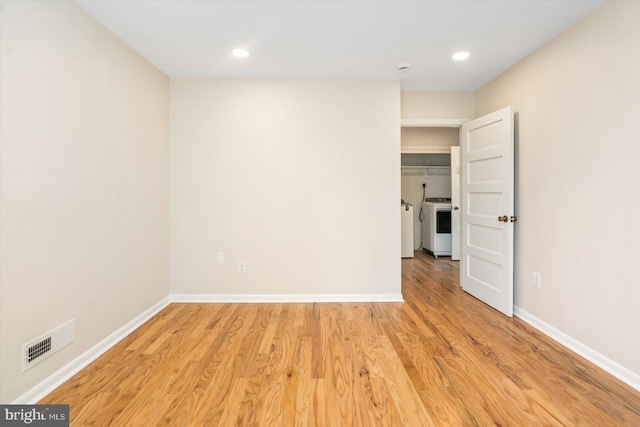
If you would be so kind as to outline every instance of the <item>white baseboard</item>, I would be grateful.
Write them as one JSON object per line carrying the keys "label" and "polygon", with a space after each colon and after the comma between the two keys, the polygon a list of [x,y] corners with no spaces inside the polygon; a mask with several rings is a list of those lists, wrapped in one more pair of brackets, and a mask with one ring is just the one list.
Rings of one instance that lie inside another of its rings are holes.
{"label": "white baseboard", "polygon": [[640,392],[640,375],[637,374],[594,350],[531,314],[519,307],[514,306],[514,315],[518,317],[554,340],[578,354]]}
{"label": "white baseboard", "polygon": [[164,308],[171,302],[171,298],[167,296],[120,328],[88,350],[12,402],[14,404],[34,404],[51,392],[124,338]]}
{"label": "white baseboard", "polygon": [[328,302],[404,302],[403,298],[401,294],[283,294],[269,295],[249,294],[245,295],[235,294],[173,294],[170,301],[185,303],[193,302],[200,303],[305,303]]}

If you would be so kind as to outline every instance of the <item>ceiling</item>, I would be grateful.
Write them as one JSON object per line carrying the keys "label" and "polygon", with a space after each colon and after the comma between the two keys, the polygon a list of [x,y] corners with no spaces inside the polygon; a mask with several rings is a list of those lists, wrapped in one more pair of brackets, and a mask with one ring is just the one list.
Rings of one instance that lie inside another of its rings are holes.
{"label": "ceiling", "polygon": [[[167,75],[174,77],[227,77],[309,79],[362,79],[401,80],[402,90],[455,91],[471,91],[477,89],[601,5],[602,0],[538,1],[263,1],[77,0],[76,3]],[[452,60],[453,52],[468,50],[471,54],[469,59],[459,62]],[[249,58],[238,58],[230,55],[233,48],[244,48],[250,52]],[[401,72],[396,69],[401,62],[410,63],[410,70]]]}

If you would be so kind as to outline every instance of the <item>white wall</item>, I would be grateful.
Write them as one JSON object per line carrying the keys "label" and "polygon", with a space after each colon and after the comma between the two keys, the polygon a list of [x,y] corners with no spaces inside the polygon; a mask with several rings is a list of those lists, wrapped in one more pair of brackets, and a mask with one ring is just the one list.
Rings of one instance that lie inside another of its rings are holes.
{"label": "white wall", "polygon": [[469,119],[474,117],[474,92],[439,92],[417,91],[403,91],[401,94],[401,119]]}
{"label": "white wall", "polygon": [[[601,8],[542,48],[476,92],[475,110],[478,116],[512,104],[516,113],[516,211],[515,304],[521,308],[640,376],[640,291],[638,269],[640,262],[640,169],[637,164],[640,157],[640,38],[640,2],[607,2]],[[531,287],[533,271],[542,273],[541,289]]]}
{"label": "white wall", "polygon": [[[199,79],[171,79],[171,194],[172,241],[171,272],[172,292],[178,294],[255,295],[344,294],[400,294],[400,92],[398,82]],[[247,274],[237,274],[238,260],[247,261]],[[216,252],[225,253],[225,264],[216,264]]]}
{"label": "white wall", "polygon": [[[3,2],[1,11],[0,102],[0,232],[0,334],[2,343],[0,353],[0,402],[9,403],[169,294],[169,119],[169,80],[72,2],[49,2]],[[21,372],[21,345],[71,319],[76,318],[76,342],[26,372]]]}

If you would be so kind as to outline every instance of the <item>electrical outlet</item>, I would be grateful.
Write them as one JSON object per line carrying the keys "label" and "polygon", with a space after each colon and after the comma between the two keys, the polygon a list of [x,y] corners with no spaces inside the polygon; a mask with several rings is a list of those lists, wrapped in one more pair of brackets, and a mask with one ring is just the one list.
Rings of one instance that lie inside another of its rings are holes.
{"label": "electrical outlet", "polygon": [[537,272],[533,272],[533,281],[532,286],[538,288],[542,287],[541,286],[541,274]]}
{"label": "electrical outlet", "polygon": [[246,261],[238,261],[238,273],[246,273]]}
{"label": "electrical outlet", "polygon": [[224,253],[220,252],[218,252],[217,255],[217,264],[224,264],[225,262],[225,257]]}

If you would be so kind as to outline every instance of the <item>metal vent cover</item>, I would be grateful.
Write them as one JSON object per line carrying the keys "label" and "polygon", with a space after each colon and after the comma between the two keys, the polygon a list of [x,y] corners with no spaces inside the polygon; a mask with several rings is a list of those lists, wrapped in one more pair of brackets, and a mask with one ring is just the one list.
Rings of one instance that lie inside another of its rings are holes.
{"label": "metal vent cover", "polygon": [[75,318],[41,336],[22,345],[22,371],[25,371],[39,363],[69,344],[75,340]]}

